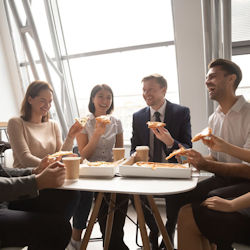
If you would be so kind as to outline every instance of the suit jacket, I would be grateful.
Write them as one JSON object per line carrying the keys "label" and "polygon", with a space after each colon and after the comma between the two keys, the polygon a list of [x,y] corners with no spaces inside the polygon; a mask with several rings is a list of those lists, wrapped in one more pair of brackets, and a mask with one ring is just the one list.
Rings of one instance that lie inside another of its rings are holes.
{"label": "suit jacket", "polygon": [[[163,150],[166,154],[166,156],[174,150],[179,148],[178,144],[182,144],[186,148],[192,147],[191,137],[191,133],[190,114],[189,108],[176,104],[167,101],[165,113],[164,123],[166,123],[165,127],[170,133],[174,140],[174,144],[172,148],[168,149],[164,143],[162,143]],[[133,129],[131,141],[131,155],[135,150],[136,146],[149,146],[149,133],[150,129],[148,127],[146,123],[150,120],[150,108],[146,107],[133,114]],[[174,157],[169,160],[171,162],[176,162],[176,159]]]}
{"label": "suit jacket", "polygon": [[[16,200],[25,199],[29,199],[37,196],[38,194],[37,186],[35,177],[36,176],[31,174],[31,169],[23,169],[7,168],[3,168],[0,164],[0,202],[12,201]],[[6,207],[6,203],[0,203],[0,208]]]}

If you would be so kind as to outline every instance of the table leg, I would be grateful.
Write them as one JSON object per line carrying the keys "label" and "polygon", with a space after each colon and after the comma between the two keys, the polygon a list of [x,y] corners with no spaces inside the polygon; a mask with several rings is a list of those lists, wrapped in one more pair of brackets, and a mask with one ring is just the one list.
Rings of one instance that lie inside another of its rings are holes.
{"label": "table leg", "polygon": [[152,196],[153,195],[147,195],[147,198],[153,214],[156,221],[159,229],[162,235],[165,245],[168,250],[173,250],[173,247],[170,240],[167,232],[162,220],[158,209],[156,205]]}
{"label": "table leg", "polygon": [[141,204],[141,201],[139,195],[132,195],[134,196],[134,200],[136,211],[137,213],[139,226],[141,234],[144,250],[150,250],[150,248],[149,239],[146,231],[145,220]]}
{"label": "table leg", "polygon": [[111,197],[110,198],[108,214],[107,219],[105,231],[104,249],[104,250],[108,250],[108,248],[111,236],[113,223],[114,214],[116,198],[116,193],[111,193]]}
{"label": "table leg", "polygon": [[100,192],[99,194],[98,192],[97,199],[96,198],[95,203],[90,219],[84,235],[84,237],[81,244],[81,250],[86,250],[89,242],[90,236],[92,232],[94,224],[98,215],[99,210],[103,199],[103,196],[104,194]]}

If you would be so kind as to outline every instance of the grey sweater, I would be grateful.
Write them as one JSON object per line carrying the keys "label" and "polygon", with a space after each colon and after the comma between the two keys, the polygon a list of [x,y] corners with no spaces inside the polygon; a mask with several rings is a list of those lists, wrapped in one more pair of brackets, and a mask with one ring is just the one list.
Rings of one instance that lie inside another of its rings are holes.
{"label": "grey sweater", "polygon": [[32,169],[23,169],[7,168],[3,168],[0,164],[0,209],[5,208],[7,203],[5,202],[24,199],[28,199],[36,197],[39,193],[37,187],[36,179],[34,174],[32,174]]}

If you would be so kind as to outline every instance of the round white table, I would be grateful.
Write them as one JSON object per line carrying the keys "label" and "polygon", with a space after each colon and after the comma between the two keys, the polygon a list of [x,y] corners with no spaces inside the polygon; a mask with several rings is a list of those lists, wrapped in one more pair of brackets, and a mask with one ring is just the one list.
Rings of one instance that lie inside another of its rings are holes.
{"label": "round white table", "polygon": [[194,189],[198,183],[198,178],[194,177],[190,179],[163,179],[159,178],[155,179],[147,178],[135,178],[115,177],[110,179],[100,178],[81,178],[76,181],[66,181],[62,188],[62,189],[73,190],[88,191],[99,192],[86,230],[84,236],[81,247],[81,250],[86,250],[92,230],[98,214],[104,193],[111,193],[111,196],[109,208],[109,212],[107,218],[104,246],[104,250],[108,249],[112,228],[114,212],[114,206],[116,197],[116,193],[121,193],[132,194],[134,198],[136,212],[137,212],[138,219],[143,245],[145,250],[150,250],[150,246],[148,236],[146,230],[144,215],[142,210],[141,201],[139,195],[146,195],[159,229],[161,233],[167,249],[173,250],[173,248],[162,220],[158,209],[153,198],[154,195],[164,195],[185,192]]}

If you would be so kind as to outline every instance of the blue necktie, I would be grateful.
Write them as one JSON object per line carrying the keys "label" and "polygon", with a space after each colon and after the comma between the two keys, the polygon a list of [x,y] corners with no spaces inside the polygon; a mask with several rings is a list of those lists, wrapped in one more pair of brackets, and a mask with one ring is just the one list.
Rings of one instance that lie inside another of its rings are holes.
{"label": "blue necktie", "polygon": [[[162,145],[160,139],[159,141],[155,135],[154,136],[154,145],[153,162],[161,162],[162,158]],[[155,112],[154,114],[155,118],[155,121],[161,122],[160,118],[160,114],[159,112]]]}

